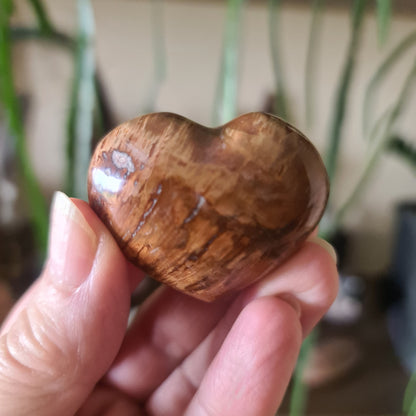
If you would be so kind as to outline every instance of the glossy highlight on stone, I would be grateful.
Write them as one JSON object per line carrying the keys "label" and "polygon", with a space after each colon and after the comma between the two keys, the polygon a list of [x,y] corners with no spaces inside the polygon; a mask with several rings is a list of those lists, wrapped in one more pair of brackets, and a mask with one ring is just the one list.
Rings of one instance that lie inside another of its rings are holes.
{"label": "glossy highlight on stone", "polygon": [[329,189],[327,174],[319,154],[309,140],[297,130],[277,117],[264,113],[251,113],[243,115],[218,128],[207,128],[178,115],[170,113],[153,113],[136,118],[117,127],[101,140],[92,157],[88,180],[89,201],[91,206],[113,234],[127,258],[157,280],[199,299],[211,301],[221,296],[241,289],[266,275],[296,251],[319,222],[326,206]]}

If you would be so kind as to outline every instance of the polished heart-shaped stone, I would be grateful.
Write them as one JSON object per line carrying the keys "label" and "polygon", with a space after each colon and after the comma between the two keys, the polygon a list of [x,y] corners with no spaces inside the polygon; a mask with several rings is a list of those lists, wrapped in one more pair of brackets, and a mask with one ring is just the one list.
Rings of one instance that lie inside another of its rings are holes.
{"label": "polished heart-shaped stone", "polygon": [[172,113],[154,113],[131,120],[114,129],[98,144],[91,161],[88,182],[90,204],[112,233],[127,258],[157,280],[197,298],[208,301],[243,288],[264,276],[294,253],[317,225],[325,209],[329,189],[326,171],[317,151],[307,138],[294,128],[277,117],[263,113],[251,113],[241,116],[218,128],[208,128]]}

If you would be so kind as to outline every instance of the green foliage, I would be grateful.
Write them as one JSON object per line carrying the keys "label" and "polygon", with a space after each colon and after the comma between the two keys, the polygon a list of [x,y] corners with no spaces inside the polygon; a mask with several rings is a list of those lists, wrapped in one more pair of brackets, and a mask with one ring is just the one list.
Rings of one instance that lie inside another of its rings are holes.
{"label": "green foliage", "polygon": [[37,22],[37,27],[33,28],[23,27],[10,27],[12,40],[17,41],[28,40],[32,39],[39,40],[45,40],[70,49],[71,49],[75,46],[72,38],[56,29],[52,23],[44,6],[41,0],[28,0],[34,12]]}
{"label": "green foliage", "polygon": [[415,416],[416,414],[416,374],[413,374],[406,389],[403,407],[404,412],[409,416]]}
{"label": "green foliage", "polygon": [[10,17],[13,11],[13,4],[12,0],[2,0],[0,4],[0,9],[1,13],[0,14],[0,23],[2,26],[8,24],[8,20]]}
{"label": "green foliage", "polygon": [[226,123],[236,116],[237,112],[238,64],[239,66],[239,46],[242,12],[245,0],[228,0],[227,7],[225,30],[223,46],[223,52],[219,80],[214,105],[213,124],[217,125]]}
{"label": "green foliage", "polygon": [[28,0],[31,5],[37,18],[38,22],[39,30],[46,35],[50,34],[50,33],[54,32],[54,29],[48,16],[46,10],[43,6],[42,2],[39,0]]}
{"label": "green foliage", "polygon": [[316,345],[317,336],[318,332],[315,329],[303,342],[297,363],[294,376],[292,382],[292,389],[290,399],[290,416],[299,416],[304,414],[306,406],[308,390],[302,381],[302,377],[304,372],[305,366],[307,365],[312,348]]}
{"label": "green foliage", "polygon": [[6,118],[10,134],[14,142],[15,149],[25,193],[27,200],[36,238],[42,252],[46,251],[48,223],[48,215],[46,205],[38,182],[35,176],[27,150],[24,127],[17,94],[14,85],[11,54],[11,35],[9,25],[9,18],[12,11],[12,5],[10,1],[4,1],[0,3],[0,94],[1,102]]}
{"label": "green foliage", "polygon": [[374,118],[373,113],[374,104],[377,93],[380,89],[382,83],[393,68],[395,64],[399,62],[404,54],[409,51],[410,48],[416,44],[416,31],[413,31],[402,40],[398,44],[387,56],[378,68],[372,77],[366,89],[364,100],[362,122],[363,120],[363,133],[365,138],[370,138],[371,136],[370,126],[371,126]]}
{"label": "green foliage", "polygon": [[163,0],[154,0],[150,1],[151,11],[152,47],[153,53],[153,69],[152,78],[149,83],[149,87],[145,99],[144,113],[147,113],[155,111],[156,98],[157,98],[159,89],[166,76],[166,59],[164,27],[164,23]]}
{"label": "green foliage", "polygon": [[398,156],[405,162],[414,170],[416,171],[416,147],[414,143],[411,143],[404,139],[398,136],[393,136],[389,141],[388,145],[387,150],[394,154]]}
{"label": "green foliage", "polygon": [[394,136],[394,128],[397,121],[406,108],[416,82],[416,59],[404,81],[398,97],[396,101],[391,107],[387,113],[383,113],[379,119],[383,122],[375,140],[375,144],[372,148],[362,173],[356,185],[351,193],[336,214],[331,227],[327,232],[329,236],[337,229],[359,196],[365,188],[379,161],[382,154],[389,148],[390,142]]}
{"label": "green foliage", "polygon": [[73,39],[67,35],[58,31],[54,31],[46,33],[37,28],[19,27],[10,27],[10,33],[11,39],[14,43],[16,41],[35,40],[39,40],[43,41],[48,42],[55,45],[64,47],[69,50],[72,51],[75,45]]}
{"label": "green foliage", "polygon": [[377,0],[377,14],[378,36],[379,43],[382,47],[384,45],[388,36],[390,25],[392,10],[392,4],[391,0]]}
{"label": "green foliage", "polygon": [[328,147],[326,155],[325,162],[330,182],[333,182],[337,169],[339,154],[339,148],[341,140],[342,130],[347,107],[347,102],[359,48],[365,9],[367,0],[354,0],[351,25],[352,25],[351,36],[348,48],[347,55],[342,74],[340,80],[334,106],[334,109],[330,125],[328,140]]}
{"label": "green foliage", "polygon": [[317,58],[319,46],[319,36],[321,27],[321,23],[324,7],[324,0],[314,0],[312,4],[312,13],[309,36],[309,41],[307,49],[307,53],[305,69],[305,116],[306,126],[310,128],[312,126],[314,117],[313,108],[314,108],[313,104],[315,100],[315,76],[317,72]]}
{"label": "green foliage", "polygon": [[[10,52],[11,40],[18,41],[29,39],[47,41],[65,48],[74,56],[74,75],[70,99],[67,130],[68,168],[68,193],[86,198],[86,179],[91,147],[95,108],[102,133],[105,129],[103,116],[105,109],[98,79],[95,72],[93,43],[94,29],[93,11],[89,0],[78,0],[79,29],[76,38],[63,34],[53,25],[41,0],[28,0],[37,19],[37,28],[9,27],[9,20],[13,7],[12,0],[2,0],[0,6],[0,96],[15,144],[16,150],[35,229],[40,246],[46,248],[47,224],[47,212],[39,186],[33,173],[25,145],[24,129],[13,81]],[[357,184],[326,229],[326,237],[336,231],[367,184],[382,155],[387,151],[396,154],[412,167],[416,167],[416,150],[410,143],[395,134],[395,127],[408,102],[416,77],[416,61],[405,80],[396,101],[382,114],[376,117],[374,110],[377,93],[390,70],[416,42],[416,32],[412,32],[395,47],[378,68],[371,79],[366,90],[363,109],[363,133],[369,144],[369,154]],[[334,182],[338,166],[343,127],[348,108],[348,102],[359,50],[367,0],[353,0],[351,12],[351,35],[344,64],[340,76],[328,133],[328,146],[325,161],[330,179]],[[245,0],[228,0],[227,7],[222,57],[213,120],[215,126],[226,122],[237,115],[238,70],[239,64],[239,44]],[[290,119],[284,71],[281,53],[280,31],[281,0],[269,0],[269,38],[275,85],[275,112],[284,119]],[[308,127],[313,123],[314,82],[317,69],[317,52],[325,0],[314,0],[312,4],[312,14],[305,70],[305,117]],[[153,0],[151,3],[154,77],[150,83],[146,103],[146,111],[153,111],[159,86],[165,77],[166,62],[163,26],[162,0]],[[305,411],[307,391],[301,380],[303,369],[315,339],[312,335],[304,344],[292,384],[291,415],[300,415]],[[389,32],[392,4],[391,0],[377,0],[378,39],[381,45],[385,44]],[[406,394],[405,405],[410,414],[415,414],[414,379]]]}
{"label": "green foliage", "polygon": [[[415,147],[394,135],[394,130],[400,117],[407,107],[416,79],[416,60],[405,80],[396,101],[373,123],[373,109],[376,95],[382,82],[393,66],[399,61],[407,50],[416,43],[416,33],[411,33],[397,45],[381,64],[371,79],[366,90],[363,111],[363,128],[366,137],[370,139],[369,153],[362,172],[356,185],[339,210],[332,214],[331,218],[321,225],[320,235],[328,239],[338,230],[344,218],[354,205],[368,183],[383,154],[388,150],[402,157],[414,168],[416,167],[416,151]],[[359,48],[366,6],[366,1],[355,0],[353,4],[352,13],[351,38],[348,46],[346,60],[340,77],[333,114],[330,120],[330,128],[328,138],[328,148],[325,160],[330,180],[333,184],[338,167],[338,162],[342,137],[342,129],[348,109],[348,96],[351,86]],[[311,125],[312,117],[313,89],[313,75],[315,70],[316,48],[317,38],[320,26],[317,22],[320,18],[322,2],[314,1],[305,76],[305,117],[307,125]],[[307,390],[301,381],[305,358],[314,344],[313,340],[309,340],[302,347],[303,354],[300,358],[295,372],[291,397],[291,415],[297,415],[303,414],[306,406]],[[379,2],[378,18],[380,42],[383,45],[387,37],[391,11],[390,2]],[[413,414],[416,414],[416,406],[414,400],[412,404]]]}
{"label": "green foliage", "polygon": [[360,176],[352,191],[346,198],[343,204],[326,224],[322,224],[322,235],[326,238],[330,238],[340,226],[345,218],[367,186],[372,175],[379,162],[380,158],[390,147],[390,141],[395,135],[394,130],[398,120],[406,108],[412,93],[416,78],[416,60],[404,81],[396,101],[387,108],[378,118],[374,120],[373,109],[377,93],[382,88],[382,83],[394,66],[402,57],[405,52],[416,43],[416,32],[412,32],[401,41],[387,56],[379,66],[370,80],[365,91],[363,110],[363,132],[364,138],[367,138],[369,152]]}
{"label": "green foliage", "polygon": [[87,174],[91,152],[91,144],[93,132],[94,118],[95,92],[95,62],[93,45],[94,27],[94,19],[92,6],[89,0],[78,0],[78,28],[77,45],[75,57],[75,76],[74,76],[71,96],[69,117],[67,126],[68,130],[67,152],[68,160],[68,193],[76,196],[80,198],[87,199],[87,191],[86,182]]}
{"label": "green foliage", "polygon": [[[10,113],[13,124],[18,133],[12,134],[15,139],[22,177],[28,188],[26,192],[35,229],[40,246],[45,250],[48,226],[46,205],[44,201],[38,184],[32,170],[27,152],[24,145],[24,129],[17,102],[13,105],[12,71],[10,57],[10,43],[31,40],[47,42],[67,50],[74,58],[74,74],[70,97],[70,101],[67,124],[67,172],[66,187],[69,194],[86,198],[86,174],[88,167],[91,147],[92,125],[96,122],[98,134],[103,134],[111,127],[109,119],[111,112],[105,98],[102,85],[95,71],[92,43],[93,27],[92,8],[89,1],[79,1],[79,30],[75,38],[58,30],[52,22],[41,0],[28,0],[34,12],[37,22],[37,27],[18,27],[9,25],[9,18],[13,10],[13,0],[3,0],[0,4],[1,43],[0,47],[2,58],[0,70],[2,74],[0,85],[5,91],[1,98],[7,101],[6,116]],[[154,26],[154,43],[158,48],[158,52],[155,57],[155,64],[158,68],[155,83],[162,81],[165,71],[163,40],[155,25],[160,22],[161,4],[162,0],[158,0],[154,6],[152,1]]]}
{"label": "green foliage", "polygon": [[283,68],[281,61],[281,46],[279,40],[280,17],[281,1],[279,0],[269,0],[269,38],[271,58],[272,58],[273,72],[275,80],[275,88],[274,95],[275,99],[274,104],[274,111],[277,115],[286,120],[290,120],[287,101],[287,96],[284,77]]}

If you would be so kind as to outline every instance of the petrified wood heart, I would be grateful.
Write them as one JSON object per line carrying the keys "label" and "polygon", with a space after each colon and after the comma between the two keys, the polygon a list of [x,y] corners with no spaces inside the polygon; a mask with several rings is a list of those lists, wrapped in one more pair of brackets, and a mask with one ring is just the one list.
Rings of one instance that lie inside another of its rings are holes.
{"label": "petrified wood heart", "polygon": [[221,127],[209,129],[172,113],[155,113],[136,118],[117,127],[99,143],[92,158],[88,181],[90,204],[115,237],[127,258],[157,280],[202,300],[211,301],[223,294],[241,289],[265,275],[296,251],[318,223],[323,213],[328,198],[328,182],[326,172],[318,152],[300,132],[278,118],[264,113],[250,113],[237,118]]}

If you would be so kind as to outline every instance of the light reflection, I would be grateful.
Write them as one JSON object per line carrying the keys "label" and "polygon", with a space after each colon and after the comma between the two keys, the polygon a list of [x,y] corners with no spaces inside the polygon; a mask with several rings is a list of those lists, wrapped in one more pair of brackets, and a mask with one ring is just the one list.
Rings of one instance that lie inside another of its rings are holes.
{"label": "light reflection", "polygon": [[124,184],[124,180],[121,178],[117,178],[113,176],[107,174],[102,170],[98,168],[94,168],[92,172],[92,180],[95,188],[100,192],[105,192],[116,193],[120,191]]}

